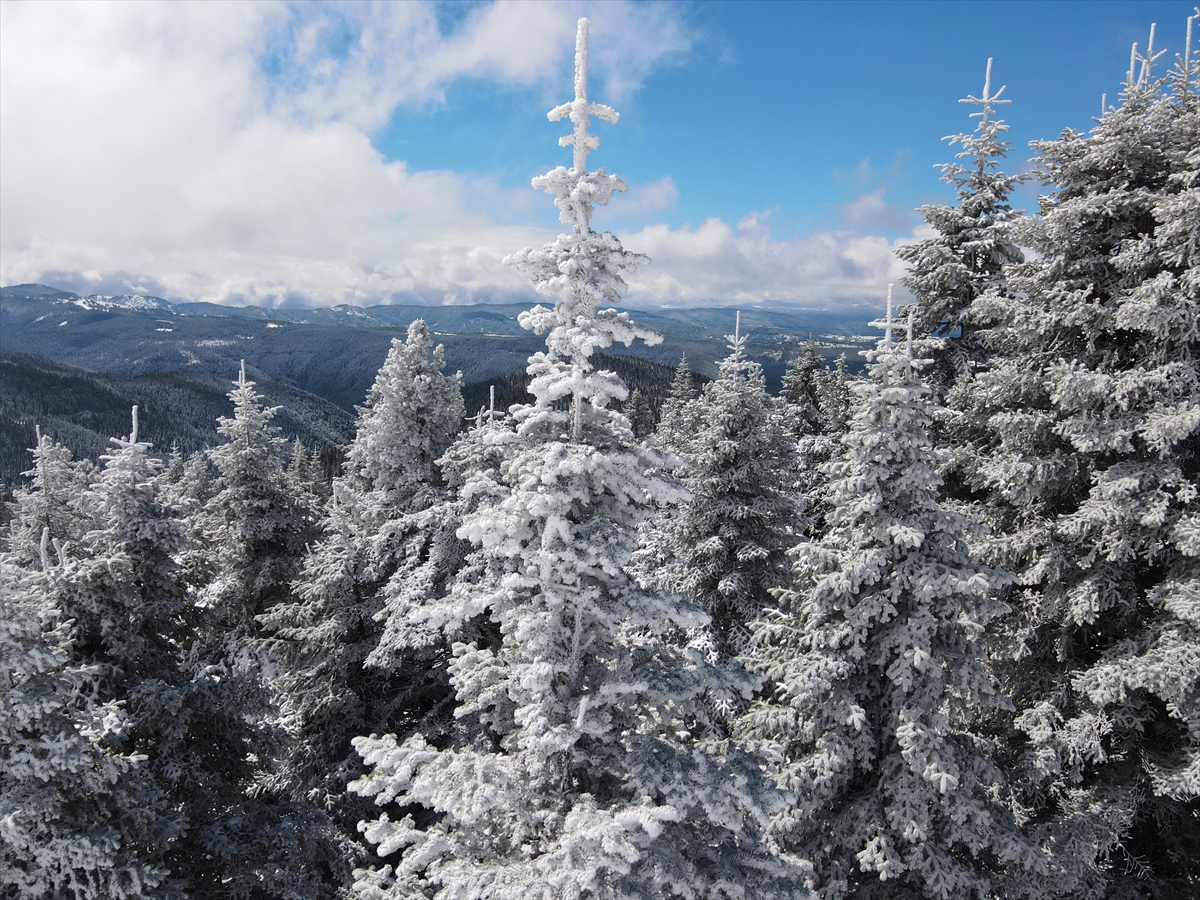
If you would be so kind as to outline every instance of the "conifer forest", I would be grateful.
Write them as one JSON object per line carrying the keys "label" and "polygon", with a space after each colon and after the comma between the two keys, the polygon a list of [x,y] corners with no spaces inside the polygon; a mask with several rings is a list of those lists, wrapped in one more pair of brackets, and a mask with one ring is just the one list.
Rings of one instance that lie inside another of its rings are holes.
{"label": "conifer forest", "polygon": [[[771,394],[738,324],[716,378],[702,383],[682,360],[665,400],[634,391],[602,363],[607,348],[660,338],[618,307],[628,272],[651,261],[589,223],[626,183],[588,161],[599,142],[588,126],[618,114],[588,97],[588,20],[579,20],[573,98],[552,110],[573,160],[533,180],[558,206],[563,234],[505,259],[548,299],[520,318],[546,345],[529,357],[526,400],[469,409],[430,329],[419,319],[390,348],[331,481],[309,447],[287,441],[243,366],[213,448],[187,456],[140,439],[137,406],[96,466],[39,432],[0,550],[0,896],[30,900],[417,900],[1073,898],[1159,900],[1200,896],[1200,67],[1192,49],[1198,11],[1178,60],[1135,49],[1122,92],[1087,131],[1033,144],[1033,172],[1012,175],[1004,103],[991,67],[942,168],[954,202],[922,208],[931,237],[901,247],[912,304],[890,302],[864,369],[828,365],[811,343],[790,361],[781,394]],[[1041,186],[1038,210],[1015,210],[1012,192],[1026,179]]]}

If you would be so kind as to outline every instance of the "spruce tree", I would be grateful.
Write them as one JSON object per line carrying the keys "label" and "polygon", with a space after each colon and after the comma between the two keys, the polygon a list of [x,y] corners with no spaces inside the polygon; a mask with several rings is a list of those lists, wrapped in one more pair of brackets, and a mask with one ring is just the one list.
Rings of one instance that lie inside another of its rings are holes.
{"label": "spruce tree", "polygon": [[639,389],[635,389],[630,394],[625,404],[626,416],[629,420],[631,429],[634,437],[640,440],[649,437],[654,429],[653,415],[649,404],[645,396]]}
{"label": "spruce tree", "polygon": [[294,597],[262,614],[265,648],[283,669],[273,686],[282,708],[281,723],[294,739],[288,754],[269,783],[273,789],[328,810],[350,841],[357,840],[356,825],[369,807],[346,791],[347,782],[361,773],[361,762],[349,743],[354,736],[411,727],[411,719],[436,698],[413,700],[414,682],[424,685],[430,673],[414,659],[398,659],[379,643],[389,628],[389,598],[421,565],[447,525],[433,512],[441,503],[441,476],[435,463],[461,427],[463,410],[459,375],[444,375],[444,349],[435,344],[423,319],[411,323],[405,341],[395,340],[359,414],[355,437],[346,453],[344,474],[334,480],[326,513],[320,524],[323,535],[305,558],[294,585]]}
{"label": "spruce tree", "polygon": [[692,403],[699,394],[685,354],[680,360],[667,396],[662,405],[660,417],[655,433],[655,446],[671,453],[681,453],[686,450],[698,427],[697,410]]}
{"label": "spruce tree", "polygon": [[97,701],[122,703],[128,720],[114,738],[116,751],[146,756],[144,771],[168,804],[153,827],[169,845],[160,863],[171,875],[160,890],[193,898],[248,898],[274,894],[316,899],[326,893],[328,859],[307,822],[304,808],[250,795],[269,745],[254,715],[259,689],[254,675],[208,664],[200,637],[200,611],[193,604],[178,561],[184,550],[186,531],[177,508],[165,503],[159,461],[150,455],[150,444],[138,440],[137,407],[129,439],[114,439],[115,450],[102,458],[105,467],[85,498],[96,526],[82,541],[77,553],[47,572],[47,600],[56,615],[71,622],[68,633],[72,662],[98,668]]}
{"label": "spruce tree", "polygon": [[1021,896],[1023,880],[1043,874],[1048,865],[1037,847],[1021,836],[1001,799],[1002,778],[980,724],[984,715],[1002,704],[976,642],[1002,608],[992,597],[1004,576],[971,562],[965,545],[970,523],[939,504],[938,456],[928,438],[936,407],[910,350],[893,342],[890,301],[886,334],[876,350],[867,352],[869,378],[855,386],[857,402],[840,459],[829,464],[831,503],[828,534],[795,548],[796,584],[780,594],[781,609],[767,611],[755,628],[755,641],[743,659],[767,678],[767,691],[742,719],[739,730],[798,800],[775,823],[779,840],[814,865],[815,884],[824,898]]}
{"label": "spruce tree", "polygon": [[323,506],[329,495],[329,485],[324,479],[318,450],[309,451],[298,436],[294,441],[288,455],[286,474],[296,492],[303,498],[306,505],[314,511],[323,510]]}
{"label": "spruce tree", "polygon": [[794,509],[782,489],[795,463],[793,445],[783,426],[780,403],[767,394],[761,367],[747,357],[739,319],[735,334],[728,336],[731,353],[721,362],[718,378],[708,384],[695,404],[700,427],[684,453],[684,480],[692,499],[663,518],[635,559],[637,571],[645,584],[659,591],[681,593],[711,616],[711,632],[717,653],[727,657],[738,654],[748,637],[747,625],[771,602],[770,590],[782,583],[786,569],[786,550],[791,547]]}
{"label": "spruce tree", "polygon": [[786,865],[763,846],[757,826],[775,802],[756,765],[733,752],[722,758],[687,733],[709,688],[735,689],[745,680],[707,665],[699,652],[674,642],[673,635],[704,623],[703,613],[640,589],[625,570],[636,528],[654,504],[678,496],[678,489],[655,473],[662,463],[657,455],[633,446],[627,420],[608,406],[628,395],[617,377],[590,364],[593,349],[652,335],[600,302],[618,300],[623,273],[646,260],[588,225],[593,206],[625,187],[614,176],[586,170],[586,155],[598,142],[587,130],[591,115],[615,121],[616,113],[586,99],[587,20],[579,21],[575,100],[556,109],[550,118],[572,117],[575,162],[534,181],[552,193],[571,232],[540,250],[525,249],[512,258],[542,293],[568,293],[552,310],[538,306],[520,318],[525,327],[547,335],[547,349],[530,359],[532,405],[512,408],[512,427],[482,428],[477,455],[486,466],[470,475],[459,493],[473,503],[458,533],[474,546],[446,601],[412,611],[413,620],[454,633],[474,618],[495,623],[475,640],[456,643],[450,668],[460,719],[472,729],[448,747],[433,746],[423,736],[362,738],[354,742],[372,769],[353,789],[390,809],[361,827],[390,864],[362,875],[356,887],[363,897],[517,898],[530,896],[729,897],[753,882],[761,897],[797,896]]}
{"label": "spruce tree", "polygon": [[82,498],[98,471],[89,460],[74,461],[69,450],[46,435],[37,427],[37,446],[31,450],[34,461],[33,468],[21,474],[30,480],[28,487],[15,489],[10,507],[12,517],[9,526],[8,559],[16,565],[33,568],[42,568],[41,549],[44,534],[51,547],[77,543],[90,527]]}
{"label": "spruce tree", "polygon": [[827,429],[824,415],[821,409],[821,383],[827,371],[823,357],[818,352],[814,341],[810,338],[799,355],[789,364],[782,381],[782,394],[789,404],[788,410],[791,429],[797,438],[824,433]]}
{"label": "spruce tree", "polygon": [[216,574],[199,596],[207,629],[218,634],[226,657],[247,652],[260,627],[255,618],[290,596],[289,591],[306,545],[316,536],[311,512],[303,493],[285,471],[283,455],[285,441],[271,421],[280,408],[265,407],[251,380],[247,380],[244,362],[229,398],[234,404],[233,418],[219,417],[217,430],[227,441],[207,453],[217,473],[213,495],[203,507],[202,523],[209,535],[211,560]]}
{"label": "spruce tree", "polygon": [[1200,679],[1200,634],[1195,613],[1200,485],[1197,450],[1200,416],[1197,176],[1197,73],[1195,60],[1182,61],[1171,94],[1152,75],[1153,37],[1145,55],[1134,59],[1119,107],[1107,109],[1089,135],[1068,131],[1056,141],[1038,143],[1038,174],[1051,188],[1026,235],[1037,257],[1009,273],[1009,294],[976,299],[1004,322],[988,332],[991,368],[960,384],[949,399],[960,411],[954,473],[984,498],[998,536],[984,546],[994,560],[1016,570],[1022,579],[997,657],[1019,711],[1027,803],[1038,820],[1062,834],[1062,865],[1084,883],[1102,876],[1110,897],[1182,896],[1195,891],[1200,875],[1192,852],[1200,841],[1200,736],[1195,715]]}
{"label": "spruce tree", "polygon": [[851,411],[852,394],[851,387],[852,378],[849,373],[846,354],[842,353],[836,362],[834,368],[820,383],[818,392],[820,409],[823,417],[825,433],[839,437],[844,434],[847,428]]}
{"label": "spruce tree", "polygon": [[1024,260],[1014,238],[1014,228],[1021,214],[1010,206],[1009,196],[1024,177],[1005,174],[1000,168],[1011,145],[1002,140],[1009,127],[993,116],[995,106],[1012,102],[1001,98],[1005,87],[991,94],[992,59],[988,59],[982,97],[970,96],[960,102],[978,105],[981,110],[970,115],[981,119],[974,134],[958,134],[945,139],[962,147],[955,159],[966,161],[941,165],[943,179],[954,186],[958,202],[955,206],[931,205],[921,208],[925,221],[937,231],[937,236],[899,248],[896,255],[911,266],[903,281],[916,300],[916,313],[921,335],[933,339],[918,345],[937,361],[930,374],[938,383],[948,387],[959,373],[979,363],[985,354],[976,332],[989,324],[985,305],[975,305],[975,299],[985,294],[1004,296],[1006,267]]}
{"label": "spruce tree", "polygon": [[359,414],[355,437],[346,454],[345,473],[339,485],[342,499],[353,502],[368,525],[376,525],[402,511],[410,511],[430,505],[439,479],[434,463],[462,428],[463,408],[460,377],[443,375],[444,351],[441,345],[435,346],[426,322],[419,319],[410,324],[405,342],[395,340]]}
{"label": "spruce tree", "polygon": [[830,372],[811,337],[802,352],[789,366],[783,379],[784,416],[787,426],[795,440],[792,469],[787,476],[797,519],[797,531],[810,536],[822,533],[828,481],[822,471],[823,466],[837,455],[848,418],[850,397],[845,355],[841,356],[834,371]]}
{"label": "spruce tree", "polygon": [[46,577],[0,563],[0,811],[0,893],[23,900],[103,900],[166,896],[166,873],[158,863],[164,851],[166,835],[154,833],[163,811],[162,797],[142,777],[143,758],[112,747],[129,722],[120,702],[97,702],[99,670],[71,661],[66,623],[56,620],[44,597]]}

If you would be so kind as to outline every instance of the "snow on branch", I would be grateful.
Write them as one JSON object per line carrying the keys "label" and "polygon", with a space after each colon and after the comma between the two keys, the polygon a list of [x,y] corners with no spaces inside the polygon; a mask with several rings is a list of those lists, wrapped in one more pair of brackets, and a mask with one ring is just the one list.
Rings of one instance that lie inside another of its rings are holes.
{"label": "snow on branch", "polygon": [[588,101],[587,93],[588,39],[589,20],[583,17],[578,21],[574,83],[576,96],[573,101],[559,105],[548,113],[548,119],[554,123],[568,116],[574,125],[573,134],[561,137],[559,141],[560,146],[574,148],[573,171],[576,175],[586,174],[587,155],[599,146],[599,139],[587,131],[592,115],[614,124],[619,120],[619,114],[609,106]]}
{"label": "snow on branch", "polygon": [[990,93],[991,87],[991,77],[993,58],[988,58],[985,76],[985,83],[981,98],[970,95],[966,98],[958,100],[962,103],[967,103],[981,106],[983,110],[969,114],[973,117],[981,117],[981,126],[987,124],[989,115],[994,112],[994,106],[1012,103],[1007,99],[1000,99],[1007,85],[1002,86],[994,95]]}

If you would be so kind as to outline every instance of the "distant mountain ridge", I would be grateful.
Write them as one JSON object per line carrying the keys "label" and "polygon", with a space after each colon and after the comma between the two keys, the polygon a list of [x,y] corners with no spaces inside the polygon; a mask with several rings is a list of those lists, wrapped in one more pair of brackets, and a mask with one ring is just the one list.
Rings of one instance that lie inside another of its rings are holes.
{"label": "distant mountain ridge", "polygon": [[[380,305],[365,307],[343,304],[322,308],[301,309],[248,306],[229,306],[208,302],[171,302],[157,297],[142,295],[80,295],[41,284],[25,284],[0,288],[0,302],[11,306],[24,301],[60,301],[91,310],[157,311],[177,316],[244,319],[308,325],[343,325],[361,328],[404,328],[415,319],[423,318],[433,331],[455,334],[526,335],[516,319],[520,313],[530,308],[529,304],[483,304],[456,306]],[[826,339],[873,340],[866,325],[874,314],[869,310],[857,309],[846,312],[750,308],[740,310],[744,329],[756,343],[813,336]],[[736,309],[731,307],[704,307],[669,309],[626,308],[640,322],[656,329],[666,338],[685,340],[721,340],[732,328]]]}
{"label": "distant mountain ridge", "polygon": [[[162,442],[174,427],[185,450],[210,441],[216,415],[228,414],[224,395],[243,361],[293,419],[286,430],[320,446],[349,438],[356,406],[362,403],[394,339],[403,337],[412,320],[423,317],[444,347],[448,372],[461,371],[473,414],[495,384],[502,405],[522,399],[528,356],[545,346],[543,338],[522,329],[517,318],[529,305],[332,307],[321,309],[272,309],[172,302],[146,295],[82,295],[32,283],[0,289],[0,391],[12,399],[0,405],[3,480],[22,469],[36,421],[71,437],[72,450],[91,456],[104,448],[111,434],[123,433],[130,402],[150,403],[146,414],[163,425],[155,440]],[[635,319],[663,334],[662,344],[610,347],[607,365],[648,387],[663,380],[662,373],[643,364],[674,367],[684,353],[697,374],[714,378],[718,361],[727,354],[725,335],[734,331],[735,310],[725,309],[629,310]],[[762,363],[769,387],[776,390],[787,362],[811,335],[828,359],[845,352],[853,365],[859,362],[857,350],[874,342],[862,315],[747,309],[740,318],[751,356]],[[55,405],[40,403],[39,394],[54,398]],[[627,365],[615,363],[617,357],[632,358]]]}

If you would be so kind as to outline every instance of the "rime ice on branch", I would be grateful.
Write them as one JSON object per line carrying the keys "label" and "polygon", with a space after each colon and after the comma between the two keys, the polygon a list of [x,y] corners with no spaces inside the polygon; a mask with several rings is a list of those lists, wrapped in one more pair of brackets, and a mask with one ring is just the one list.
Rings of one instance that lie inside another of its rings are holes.
{"label": "rime ice on branch", "polygon": [[994,110],[994,106],[1004,104],[1010,104],[1011,100],[1000,98],[1007,86],[1002,86],[994,95],[990,94],[991,75],[993,58],[988,58],[985,76],[985,83],[982,96],[978,98],[971,95],[958,101],[962,103],[968,103],[982,106],[981,112],[970,113],[970,117],[981,117],[980,127],[981,131],[988,123],[988,117]]}
{"label": "rime ice on branch", "polygon": [[547,333],[547,351],[531,357],[529,369],[532,379],[529,391],[537,399],[534,406],[516,414],[523,427],[553,426],[559,418],[550,411],[554,401],[570,396],[573,420],[570,429],[573,440],[580,441],[583,428],[592,421],[605,422],[613,415],[602,410],[610,400],[623,400],[628,392],[613,373],[594,371],[589,360],[594,351],[618,341],[628,345],[637,337],[654,344],[662,338],[651,330],[632,323],[626,313],[596,308],[603,302],[617,303],[626,284],[622,274],[650,261],[645,255],[626,251],[613,234],[592,232],[590,221],[595,204],[606,205],[613,194],[628,189],[624,181],[601,170],[587,172],[587,155],[599,146],[599,140],[587,130],[592,115],[615,124],[619,115],[610,107],[587,100],[588,19],[580,19],[577,33],[574,101],[558,106],[547,115],[552,122],[569,117],[574,126],[573,134],[560,137],[560,145],[574,147],[573,168],[559,167],[533,180],[532,185],[554,195],[562,223],[572,225],[572,231],[539,249],[526,248],[504,259],[527,275],[538,292],[549,295],[569,293],[550,310],[540,305],[520,316],[521,326],[538,334]]}

